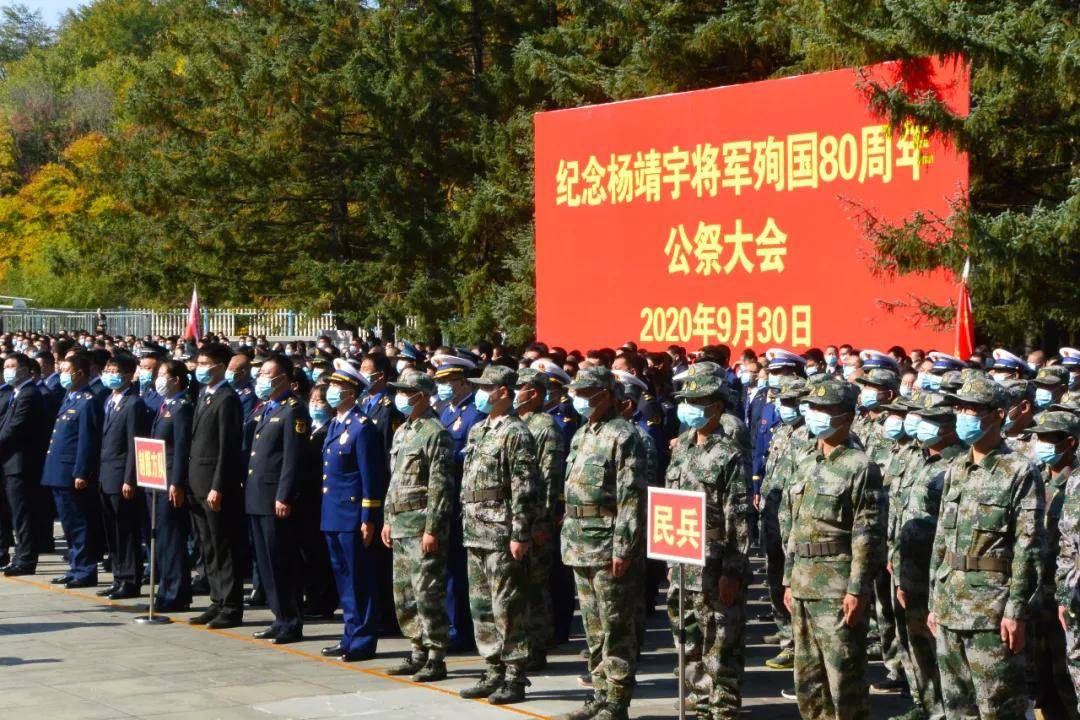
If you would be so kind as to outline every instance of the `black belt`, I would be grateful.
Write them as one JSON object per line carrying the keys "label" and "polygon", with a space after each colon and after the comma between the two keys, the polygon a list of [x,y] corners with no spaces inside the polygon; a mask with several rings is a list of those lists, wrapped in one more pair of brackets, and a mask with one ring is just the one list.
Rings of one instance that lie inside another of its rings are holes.
{"label": "black belt", "polygon": [[565,509],[566,516],[577,519],[584,518],[607,517],[615,517],[617,513],[615,508],[606,506],[596,505],[567,505]]}
{"label": "black belt", "polygon": [[488,501],[496,501],[504,499],[504,494],[502,488],[493,489],[461,492],[461,502],[466,503],[476,503]]}
{"label": "black belt", "polygon": [[428,496],[412,500],[388,503],[386,508],[389,513],[398,513],[411,511],[426,508],[428,504]]}
{"label": "black belt", "polygon": [[1010,568],[1011,564],[1009,560],[1000,558],[955,555],[951,552],[945,552],[944,562],[947,566],[960,571],[984,571],[1007,572]]}
{"label": "black belt", "polygon": [[850,552],[850,546],[847,542],[839,541],[829,541],[825,542],[817,542],[795,543],[795,552],[798,557],[806,558],[819,557],[834,556]]}

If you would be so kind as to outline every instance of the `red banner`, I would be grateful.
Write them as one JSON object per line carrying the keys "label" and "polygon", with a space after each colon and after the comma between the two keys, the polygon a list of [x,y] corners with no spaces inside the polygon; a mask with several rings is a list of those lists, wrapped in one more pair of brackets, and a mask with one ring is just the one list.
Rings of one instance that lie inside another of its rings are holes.
{"label": "red banner", "polygon": [[950,328],[934,329],[916,313],[919,299],[948,304],[954,285],[947,272],[895,277],[874,274],[870,268],[872,245],[863,235],[866,218],[896,222],[919,211],[945,218],[967,188],[967,157],[915,122],[892,128],[869,108],[866,82],[902,86],[913,95],[933,94],[959,115],[968,114],[968,72],[965,65],[921,60],[879,65],[539,114],[535,115],[536,284],[538,337],[547,342],[584,350],[633,340],[644,346],[727,344],[734,348],[780,346],[800,349],[848,342],[860,347],[913,346],[951,348]]}
{"label": "red banner", "polygon": [[649,486],[648,490],[647,515],[647,558],[692,564],[701,566],[705,565],[706,533],[705,521],[706,500],[704,492],[670,489]]}
{"label": "red banner", "polygon": [[147,489],[164,491],[168,489],[166,466],[166,448],[164,440],[135,437],[135,443],[137,486]]}

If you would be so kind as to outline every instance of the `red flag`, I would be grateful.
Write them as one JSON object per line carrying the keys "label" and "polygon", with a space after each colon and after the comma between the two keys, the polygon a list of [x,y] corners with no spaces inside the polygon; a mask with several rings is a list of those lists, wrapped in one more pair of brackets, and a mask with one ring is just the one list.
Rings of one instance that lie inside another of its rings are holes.
{"label": "red flag", "polygon": [[193,292],[188,314],[187,325],[182,339],[186,340],[197,341],[200,336],[199,326],[200,312],[197,294],[197,287],[193,286]]}
{"label": "red flag", "polygon": [[970,297],[967,284],[967,280],[969,272],[969,260],[966,260],[960,284],[959,296],[957,302],[955,321],[955,356],[963,360],[968,360],[974,351],[974,322]]}

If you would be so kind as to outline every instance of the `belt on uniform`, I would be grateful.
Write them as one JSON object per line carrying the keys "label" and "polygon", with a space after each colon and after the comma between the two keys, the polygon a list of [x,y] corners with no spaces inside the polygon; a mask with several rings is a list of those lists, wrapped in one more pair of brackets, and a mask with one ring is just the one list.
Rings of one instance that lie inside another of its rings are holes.
{"label": "belt on uniform", "polygon": [[950,552],[945,552],[944,563],[953,569],[964,571],[984,571],[1007,572],[1010,568],[1009,560],[1001,558],[956,555]]}
{"label": "belt on uniform", "polygon": [[504,499],[504,494],[501,488],[493,489],[461,492],[461,501],[464,503],[476,503],[488,501],[496,501]]}
{"label": "belt on uniform", "polygon": [[839,541],[828,541],[824,542],[807,542],[795,544],[795,554],[799,557],[806,558],[832,556],[838,555],[850,552],[850,547],[847,542]]}
{"label": "belt on uniform", "polygon": [[567,505],[565,509],[565,514],[571,518],[615,517],[617,513],[615,508],[606,506],[596,505]]}
{"label": "belt on uniform", "polygon": [[428,497],[424,496],[413,500],[395,502],[391,503],[387,503],[387,511],[390,513],[398,513],[411,511],[425,508],[428,504]]}
{"label": "belt on uniform", "polygon": [[716,528],[706,530],[706,539],[711,540],[718,540],[722,537],[720,529]]}

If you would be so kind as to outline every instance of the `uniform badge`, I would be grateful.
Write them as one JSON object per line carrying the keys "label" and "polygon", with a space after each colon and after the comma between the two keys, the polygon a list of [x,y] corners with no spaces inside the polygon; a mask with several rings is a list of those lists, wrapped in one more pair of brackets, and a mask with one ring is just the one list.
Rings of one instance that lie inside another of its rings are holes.
{"label": "uniform badge", "polygon": [[454,423],[452,428],[454,432],[459,431],[463,421],[461,416],[459,416]]}
{"label": "uniform badge", "polygon": [[168,418],[169,418],[173,415],[171,415],[171,411],[166,411],[163,413],[163,417]]}
{"label": "uniform badge", "polygon": [[339,442],[340,445],[346,445],[349,439],[349,434],[347,430],[342,433],[340,437]]}
{"label": "uniform badge", "polygon": [[307,423],[303,419],[299,419],[295,421],[295,430],[297,434],[304,434],[307,430]]}

